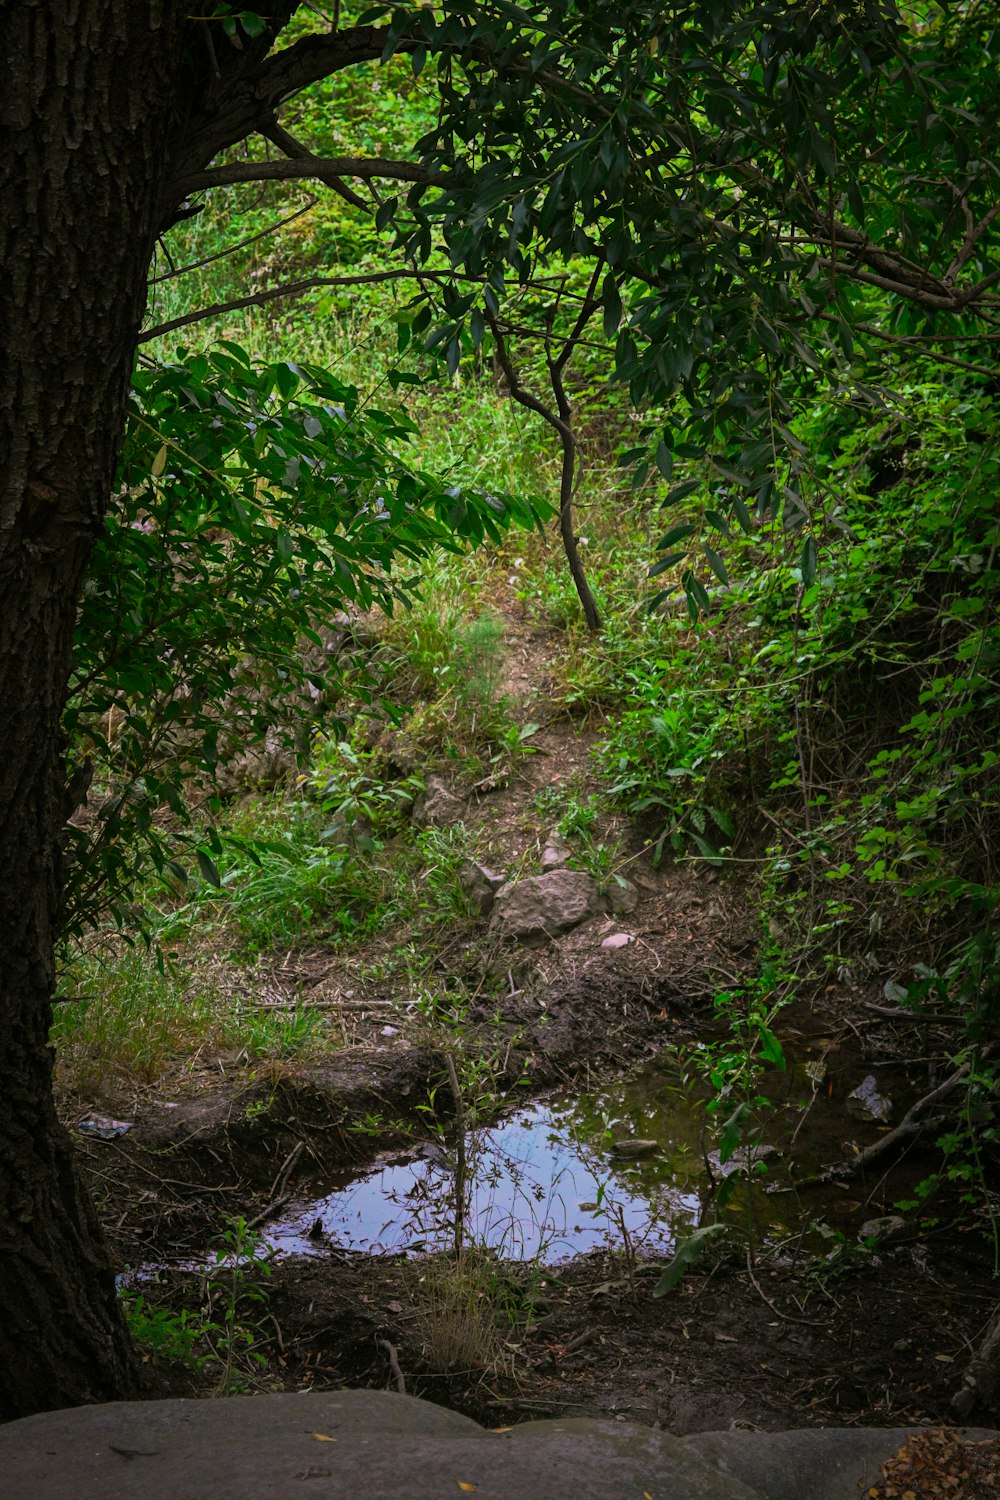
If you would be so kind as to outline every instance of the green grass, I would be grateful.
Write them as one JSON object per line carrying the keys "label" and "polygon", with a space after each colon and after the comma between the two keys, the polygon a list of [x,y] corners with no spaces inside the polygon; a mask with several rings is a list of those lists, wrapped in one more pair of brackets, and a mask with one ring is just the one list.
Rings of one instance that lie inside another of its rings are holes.
{"label": "green grass", "polygon": [[64,1091],[105,1099],[136,1086],[159,1084],[167,1078],[180,1079],[196,1070],[205,1055],[223,1051],[242,1056],[249,1062],[287,1059],[327,1051],[342,1044],[340,1029],[328,1015],[303,1009],[263,1009],[250,998],[225,991],[219,983],[218,969],[208,965],[164,964],[153,952],[139,946],[124,949],[108,945],[101,953],[78,954],[61,975],[61,989],[74,997],[56,1006],[51,1036],[57,1055],[57,1076]]}

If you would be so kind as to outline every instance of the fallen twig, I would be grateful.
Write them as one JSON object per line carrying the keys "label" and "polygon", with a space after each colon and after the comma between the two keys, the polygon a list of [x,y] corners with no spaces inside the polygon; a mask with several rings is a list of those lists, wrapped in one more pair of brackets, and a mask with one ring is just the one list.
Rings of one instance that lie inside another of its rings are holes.
{"label": "fallen twig", "polygon": [[826,1322],[819,1320],[810,1320],[788,1314],[781,1309],[764,1293],[753,1272],[751,1255],[748,1247],[746,1254],[746,1267],[749,1278],[753,1286],[767,1307],[779,1318],[796,1325],[811,1327],[829,1327]]}
{"label": "fallen twig", "polygon": [[378,1339],[379,1346],[386,1351],[391,1372],[395,1378],[397,1390],[400,1394],[406,1394],[406,1383],[399,1364],[397,1352],[393,1344],[386,1339]]}

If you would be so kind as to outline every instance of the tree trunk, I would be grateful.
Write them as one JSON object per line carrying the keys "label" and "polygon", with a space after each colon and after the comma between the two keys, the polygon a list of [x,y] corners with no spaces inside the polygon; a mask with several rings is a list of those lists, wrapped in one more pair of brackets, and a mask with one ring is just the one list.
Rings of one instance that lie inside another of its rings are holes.
{"label": "tree trunk", "polygon": [[6,365],[0,380],[0,1142],[0,1418],[134,1393],[135,1361],[116,1297],[113,1269],[93,1207],[79,1181],[71,1142],[55,1116],[48,1035],[61,895],[60,842],[65,813],[65,774],[60,739],[77,605],[84,570],[113,485],[149,261],[155,244],[157,205],[178,78],[183,72],[182,31],[185,6],[125,0],[14,0],[0,8],[0,315]]}

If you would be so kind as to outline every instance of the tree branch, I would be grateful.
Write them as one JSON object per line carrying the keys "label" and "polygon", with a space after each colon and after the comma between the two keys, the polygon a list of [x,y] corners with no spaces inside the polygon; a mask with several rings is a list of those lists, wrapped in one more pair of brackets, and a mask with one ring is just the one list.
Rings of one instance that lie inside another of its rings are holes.
{"label": "tree branch", "polygon": [[600,261],[573,330],[557,360],[547,353],[547,363],[558,410],[554,411],[522,385],[519,374],[511,358],[497,320],[486,308],[486,319],[495,343],[498,361],[504,374],[511,398],[520,405],[534,412],[556,431],[560,439],[562,455],[559,513],[560,532],[567,559],[588,628],[595,633],[601,629],[601,619],[581,561],[573,526],[573,500],[576,488],[578,453],[579,444],[572,427],[572,413],[562,380],[562,372],[571,353],[598,304],[592,295],[601,266]]}
{"label": "tree branch", "polygon": [[[303,161],[316,160],[314,153],[289,133],[277,120],[277,118],[263,126],[260,133],[280,148],[289,158]],[[370,210],[370,204],[340,179],[335,177],[329,179],[326,184],[352,206],[366,212]]]}
{"label": "tree branch", "polygon": [[383,178],[422,184],[441,185],[451,180],[449,176],[432,173],[420,164],[397,160],[346,157],[324,158],[311,157],[304,158],[235,162],[192,174],[187,178],[173,183],[168,190],[171,199],[183,198],[194,192],[215,187],[247,182],[282,181],[307,178],[322,181],[334,187],[345,176],[368,180]]}
{"label": "tree branch", "polygon": [[311,198],[308,203],[256,233],[232,244],[221,250],[176,268],[167,256],[170,267],[169,272],[152,276],[149,282],[151,286],[182,276],[216,261],[237,253],[251,244],[275,234],[283,228],[312,210],[318,202],[318,198]]}
{"label": "tree branch", "polygon": [[462,277],[454,273],[402,269],[340,276],[312,276],[225,302],[213,304],[142,331],[137,342],[141,344],[187,326],[249,307],[260,306],[281,298],[298,296],[308,291],[324,287],[341,287],[380,283],[401,280],[430,280],[443,286],[457,280],[481,281],[485,278]]}

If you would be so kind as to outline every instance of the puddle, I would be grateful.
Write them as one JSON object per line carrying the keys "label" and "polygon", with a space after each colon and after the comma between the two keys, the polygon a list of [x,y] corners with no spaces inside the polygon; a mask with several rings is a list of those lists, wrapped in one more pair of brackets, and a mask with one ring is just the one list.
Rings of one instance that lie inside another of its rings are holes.
{"label": "puddle", "polygon": [[[631,1077],[590,1093],[565,1092],[527,1106],[467,1135],[464,1240],[509,1260],[554,1264],[594,1250],[613,1249],[664,1256],[701,1224],[715,1221],[714,1190],[702,1153],[703,1107],[679,1087],[677,1055],[669,1049]],[[769,1070],[764,1081],[773,1106],[762,1111],[765,1130],[759,1174],[738,1184],[722,1214],[760,1245],[790,1240],[826,1254],[830,1235],[854,1239],[863,1221],[893,1211],[894,1201],[920,1177],[919,1160],[879,1170],[874,1188],[854,1181],[787,1190],[873,1139],[905,1108],[902,1101],[926,1090],[926,1078],[911,1078],[898,1068],[867,1077],[861,1048],[821,1031],[788,1030],[802,1056],[783,1072]],[[260,1230],[259,1249],[277,1256],[327,1254],[331,1247],[358,1254],[419,1254],[454,1246],[455,1143],[431,1139],[381,1161],[365,1174],[347,1173],[303,1188],[304,1196]],[[708,1140],[716,1180],[747,1160],[743,1151],[721,1170],[715,1141]],[[648,1146],[635,1160],[623,1159],[621,1147],[640,1142]],[[129,1274],[139,1280],[160,1268],[143,1267]],[[207,1262],[188,1262],[186,1269],[204,1269]]]}
{"label": "puddle", "polygon": [[[666,1085],[664,1068],[653,1067],[625,1082],[589,1096],[562,1096],[537,1103],[468,1136],[465,1239],[509,1259],[551,1264],[588,1251],[612,1247],[664,1254],[699,1224],[711,1205],[711,1192],[700,1149],[698,1112]],[[388,1159],[368,1175],[332,1184],[330,1190],[266,1226],[266,1241],[278,1255],[324,1253],[329,1245],[360,1252],[416,1254],[449,1247],[454,1241],[454,1147],[430,1143],[402,1158]],[[771,1199],[758,1187],[733,1199],[734,1213],[753,1212],[756,1234],[788,1229],[779,1219],[792,1208],[787,1198]],[[622,1161],[614,1145],[638,1140],[657,1143],[641,1160]]]}

